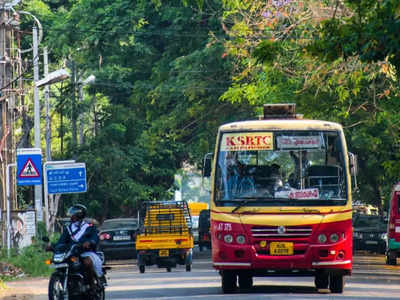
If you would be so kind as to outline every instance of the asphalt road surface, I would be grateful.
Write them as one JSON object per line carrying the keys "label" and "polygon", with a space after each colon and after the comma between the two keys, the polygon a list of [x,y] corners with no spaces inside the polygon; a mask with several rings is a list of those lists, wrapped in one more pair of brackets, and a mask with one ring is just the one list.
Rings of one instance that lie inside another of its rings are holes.
{"label": "asphalt road surface", "polygon": [[[352,277],[346,277],[346,286],[343,294],[330,294],[328,290],[315,290],[313,277],[271,277],[254,279],[254,288],[244,293],[222,294],[220,276],[212,267],[208,252],[200,252],[196,249],[194,257],[192,271],[187,273],[184,266],[179,266],[171,272],[152,266],[147,268],[145,273],[141,275],[135,264],[135,260],[111,261],[107,263],[113,268],[108,272],[109,284],[106,290],[106,299],[120,300],[173,299],[208,299],[229,299],[233,297],[246,300],[261,299],[348,299],[355,300],[396,299],[400,299],[400,266],[386,266],[384,260],[384,256],[364,253],[359,253],[354,257],[353,272]],[[47,299],[47,278],[38,278],[40,279],[27,280],[10,283],[8,296],[0,296],[1,300],[22,299],[42,300]]]}

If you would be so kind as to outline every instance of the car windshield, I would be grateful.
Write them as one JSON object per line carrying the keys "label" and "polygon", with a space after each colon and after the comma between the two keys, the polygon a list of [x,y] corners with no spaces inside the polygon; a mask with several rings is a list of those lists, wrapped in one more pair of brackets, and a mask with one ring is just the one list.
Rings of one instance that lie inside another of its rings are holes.
{"label": "car windshield", "polygon": [[386,224],[382,217],[376,216],[372,216],[374,215],[368,216],[370,215],[366,215],[364,216],[359,216],[355,218],[353,225],[353,227],[373,227],[386,226]]}
{"label": "car windshield", "polygon": [[137,221],[135,220],[116,220],[114,221],[106,221],[102,224],[101,229],[104,230],[114,229],[130,227],[136,228],[138,225]]}
{"label": "car windshield", "polygon": [[245,201],[247,205],[290,205],[310,206],[315,205],[342,205],[346,200],[346,184],[344,168],[344,161],[341,140],[337,132],[313,131],[285,131],[283,132],[256,132],[224,133],[221,137],[220,148],[215,179],[216,193],[215,197],[217,205],[233,205]]}

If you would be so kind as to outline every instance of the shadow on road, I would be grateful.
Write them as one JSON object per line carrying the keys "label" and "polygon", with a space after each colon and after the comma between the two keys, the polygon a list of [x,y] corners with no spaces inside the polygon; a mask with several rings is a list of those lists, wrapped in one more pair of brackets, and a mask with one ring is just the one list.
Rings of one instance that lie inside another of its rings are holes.
{"label": "shadow on road", "polygon": [[[164,288],[160,289],[154,288],[150,290],[141,290],[131,294],[137,295],[131,300],[138,299],[160,299],[163,295],[168,298],[173,296],[173,299],[201,299],[201,296],[207,297],[204,299],[211,299],[216,298],[221,299],[221,296],[226,297],[232,297],[228,294],[223,295],[220,287],[203,287],[181,288]],[[286,293],[295,294],[320,294],[314,287],[298,286],[261,286],[255,286],[249,290],[242,290],[238,289],[233,293],[236,297],[241,294],[288,294]],[[111,295],[117,299],[122,299],[126,295],[126,291],[119,291],[113,290]]]}

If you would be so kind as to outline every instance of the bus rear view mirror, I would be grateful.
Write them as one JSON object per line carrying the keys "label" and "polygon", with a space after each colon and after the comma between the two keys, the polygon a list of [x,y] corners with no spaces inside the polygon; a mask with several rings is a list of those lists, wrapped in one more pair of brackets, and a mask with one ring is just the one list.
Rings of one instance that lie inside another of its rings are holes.
{"label": "bus rear view mirror", "polygon": [[358,168],[357,155],[353,154],[354,153],[349,152],[349,162],[351,175],[356,176],[358,172]]}
{"label": "bus rear view mirror", "polygon": [[212,153],[208,153],[204,156],[203,163],[203,177],[210,177],[211,175],[211,168],[213,155]]}
{"label": "bus rear view mirror", "polygon": [[349,162],[350,172],[352,179],[352,184],[354,191],[357,191],[358,189],[357,179],[358,167],[357,156],[354,154],[350,152],[349,153]]}

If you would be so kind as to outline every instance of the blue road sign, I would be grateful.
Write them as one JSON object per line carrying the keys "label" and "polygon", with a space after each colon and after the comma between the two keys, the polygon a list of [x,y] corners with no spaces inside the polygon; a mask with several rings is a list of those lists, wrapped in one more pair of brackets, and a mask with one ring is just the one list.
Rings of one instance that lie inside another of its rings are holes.
{"label": "blue road sign", "polygon": [[87,188],[86,179],[86,170],[85,163],[70,163],[68,164],[50,164],[45,166],[45,175],[46,177],[48,194],[80,193],[82,192],[86,192]]}
{"label": "blue road sign", "polygon": [[42,157],[40,148],[18,148],[17,151],[17,185],[42,185]]}

